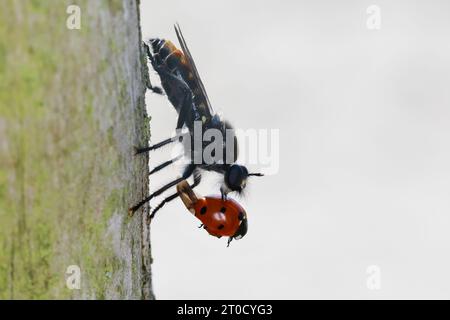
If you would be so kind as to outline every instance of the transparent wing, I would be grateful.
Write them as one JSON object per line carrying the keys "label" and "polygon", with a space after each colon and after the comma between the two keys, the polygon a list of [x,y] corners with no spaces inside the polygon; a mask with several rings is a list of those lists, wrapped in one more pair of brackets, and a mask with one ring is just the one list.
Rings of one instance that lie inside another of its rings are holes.
{"label": "transparent wing", "polygon": [[201,96],[200,98],[204,103],[207,110],[206,110],[211,118],[215,113],[212,107],[203,84],[200,77],[194,61],[187,46],[186,42],[181,31],[181,29],[178,23],[174,25],[178,40],[188,63],[193,73],[194,81],[201,92]]}

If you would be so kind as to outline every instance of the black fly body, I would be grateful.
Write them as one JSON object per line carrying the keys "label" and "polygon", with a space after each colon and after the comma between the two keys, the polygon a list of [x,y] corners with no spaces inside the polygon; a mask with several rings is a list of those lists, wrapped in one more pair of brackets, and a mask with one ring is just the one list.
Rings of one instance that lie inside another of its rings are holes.
{"label": "black fly body", "polygon": [[[184,149],[189,162],[184,169],[181,177],[168,183],[152,193],[130,209],[131,215],[144,204],[184,180],[193,177],[191,188],[195,188],[201,182],[201,175],[203,171],[215,172],[223,176],[220,191],[224,200],[230,192],[240,193],[245,189],[248,177],[253,176],[263,176],[259,173],[249,173],[245,166],[236,164],[238,153],[238,143],[232,125],[217,114],[212,107],[180,28],[177,23],[175,31],[182,50],[177,49],[170,41],[156,38],[149,40],[148,44],[144,43],[147,55],[153,68],[160,77],[162,88],[149,85],[149,89],[156,93],[161,94],[163,90],[178,114],[176,129],[178,133],[184,128],[188,128],[188,134],[180,134],[145,148],[137,148],[136,154],[152,151],[177,141],[184,141]],[[212,129],[220,133],[221,138],[213,141],[215,146],[211,153],[212,159],[204,159],[204,154],[210,143],[203,141],[202,134],[198,134],[199,128],[202,133]],[[150,218],[168,202],[178,197],[178,193],[173,193],[162,201],[151,213]],[[173,164],[179,157],[168,160],[151,170],[150,175]]]}

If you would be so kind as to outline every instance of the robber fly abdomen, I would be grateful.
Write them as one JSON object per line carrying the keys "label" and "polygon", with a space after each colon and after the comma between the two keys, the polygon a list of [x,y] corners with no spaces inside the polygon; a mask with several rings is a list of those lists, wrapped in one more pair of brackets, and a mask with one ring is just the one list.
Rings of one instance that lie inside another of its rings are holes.
{"label": "robber fly abdomen", "polygon": [[[184,114],[184,121],[188,123],[201,119],[194,102],[195,98],[191,92],[190,86],[186,79],[193,76],[191,72],[182,52],[173,45],[170,41],[162,39],[150,39],[150,45],[153,53],[150,52],[149,47],[147,53],[149,57],[152,57],[152,64],[154,68],[160,76],[162,86],[169,100],[178,113],[182,112],[181,108],[188,104],[192,104],[192,108],[188,108]],[[181,128],[182,124],[177,125],[177,130]],[[186,103],[186,99],[192,100]]]}
{"label": "robber fly abdomen", "polygon": [[[149,40],[151,45],[155,62],[159,67],[167,69],[171,74],[175,74],[179,73],[181,77],[187,84],[189,88],[196,87],[192,80],[193,80],[193,74],[181,50],[177,49],[171,41],[157,38]],[[170,99],[177,98],[177,92],[172,92],[172,88],[169,80],[162,77],[161,81],[164,89],[169,98]],[[172,105],[179,105],[176,100]],[[194,94],[198,90],[193,90]],[[194,101],[194,103],[198,103],[200,101]]]}
{"label": "robber fly abdomen", "polygon": [[[160,76],[162,85],[169,100],[179,113],[184,100],[187,94],[185,90],[188,90],[192,96],[192,109],[190,113],[186,115],[185,123],[192,132],[191,124],[195,121],[201,121],[205,127],[208,127],[220,129],[221,122],[218,116],[214,113],[205,91],[202,83],[199,79],[198,74],[196,70],[189,61],[185,54],[174,45],[171,41],[157,38],[150,41],[155,66]],[[185,86],[179,84],[184,81]]]}
{"label": "robber fly abdomen", "polygon": [[[150,46],[145,44],[147,54],[154,69],[158,74],[161,80],[161,84],[169,100],[174,107],[178,114],[176,131],[185,127],[189,129],[190,148],[184,152],[190,157],[190,162],[186,167],[181,177],[167,184],[156,191],[136,205],[129,209],[133,213],[145,203],[191,176],[195,177],[191,189],[200,184],[201,170],[216,172],[224,176],[224,182],[220,190],[224,198],[230,191],[241,192],[245,187],[248,176],[260,176],[260,173],[249,173],[246,167],[235,163],[237,156],[237,140],[230,124],[226,121],[221,119],[214,111],[209,100],[193,59],[178,25],[174,28],[182,50],[177,49],[173,43],[167,40],[155,38],[149,41]],[[223,151],[219,156],[212,155],[213,161],[204,161],[203,152],[208,143],[203,140],[203,136],[196,131],[199,127],[203,133],[210,129],[215,129],[220,131],[222,137],[221,141],[215,141]],[[136,153],[141,153],[151,151],[178,140],[179,136],[167,139],[150,147],[138,149]],[[153,210],[151,217],[166,203],[176,198],[179,193],[175,193],[163,200],[161,204]],[[176,157],[156,167],[151,173],[156,172],[174,163],[181,157]],[[160,90],[151,86],[148,88],[159,94]],[[202,154],[200,162],[196,156]],[[200,150],[195,149],[200,144]],[[202,141],[197,141],[199,136]],[[229,135],[230,129],[233,133]]]}
{"label": "robber fly abdomen", "polygon": [[[182,79],[187,83],[188,88],[192,88],[193,83],[189,83],[189,78],[193,77],[192,73],[189,67],[186,63],[183,53],[173,45],[171,41],[160,39],[151,39],[150,44],[153,52],[153,56],[155,64],[160,70],[164,70],[168,73],[165,77],[163,72],[161,75],[161,83],[170,101],[175,108],[179,107],[182,104],[180,100],[184,97],[184,92],[180,92],[180,87],[177,79]],[[169,76],[171,75],[178,78],[176,79]]]}

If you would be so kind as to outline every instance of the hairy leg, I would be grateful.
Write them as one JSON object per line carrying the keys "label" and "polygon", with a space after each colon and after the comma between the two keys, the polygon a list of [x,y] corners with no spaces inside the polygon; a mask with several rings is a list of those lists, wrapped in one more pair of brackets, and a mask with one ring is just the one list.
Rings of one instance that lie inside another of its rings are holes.
{"label": "hairy leg", "polygon": [[195,165],[191,164],[186,167],[186,168],[183,173],[182,177],[176,179],[170,182],[151,194],[147,197],[134,206],[130,208],[129,209],[129,213],[131,216],[135,212],[143,205],[148,202],[155,197],[159,195],[171,187],[175,186],[176,185],[180,182],[187,179],[193,174],[195,167]]}

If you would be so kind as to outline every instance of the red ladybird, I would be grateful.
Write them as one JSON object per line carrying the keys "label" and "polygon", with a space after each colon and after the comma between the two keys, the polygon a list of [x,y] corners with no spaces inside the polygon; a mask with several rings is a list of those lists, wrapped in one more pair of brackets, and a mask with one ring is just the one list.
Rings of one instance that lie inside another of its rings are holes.
{"label": "red ladybird", "polygon": [[229,198],[224,200],[219,196],[209,196],[199,198],[194,192],[186,181],[183,181],[177,185],[178,194],[189,211],[195,215],[202,223],[202,225],[207,232],[211,235],[219,238],[223,236],[229,236],[228,245],[234,239],[238,240],[245,236],[248,230],[247,215],[243,207],[234,200]]}

